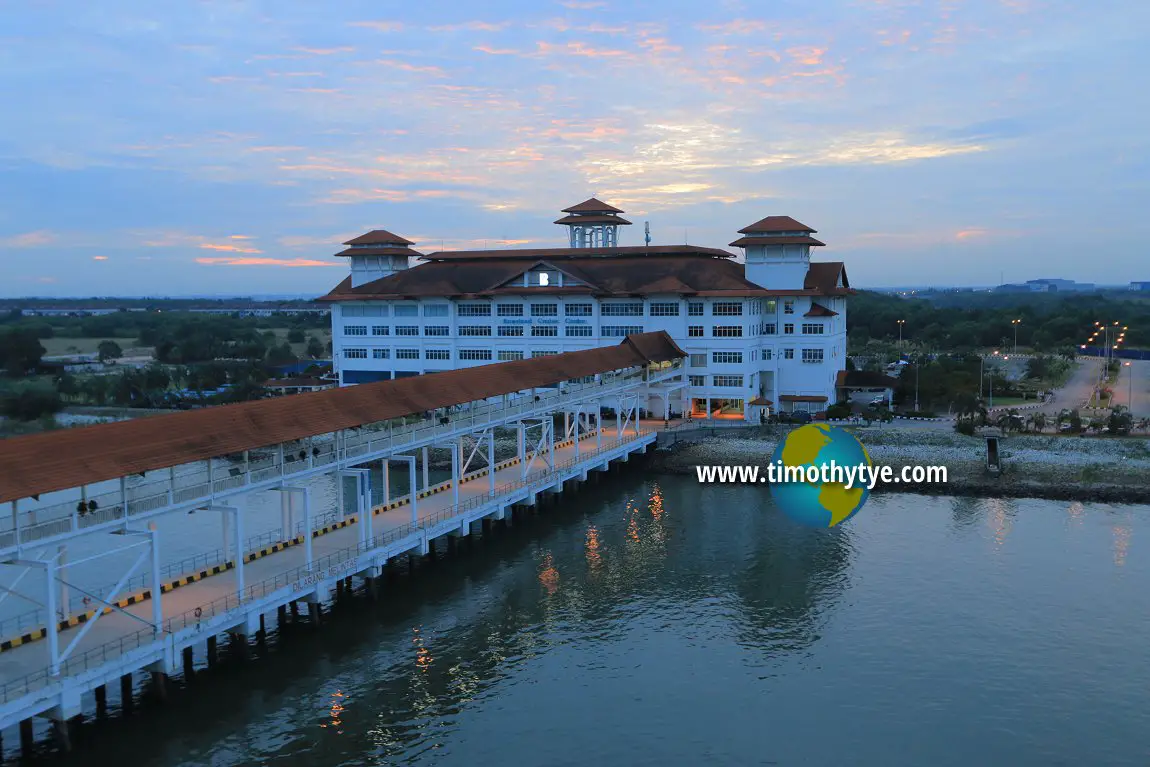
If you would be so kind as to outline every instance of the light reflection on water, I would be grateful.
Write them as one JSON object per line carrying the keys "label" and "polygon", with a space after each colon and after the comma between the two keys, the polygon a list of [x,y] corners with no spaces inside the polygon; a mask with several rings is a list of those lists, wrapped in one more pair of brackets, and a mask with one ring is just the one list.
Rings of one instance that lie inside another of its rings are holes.
{"label": "light reflection on water", "polygon": [[879,495],[841,530],[814,530],[795,527],[755,488],[701,487],[689,479],[664,477],[653,483],[631,478],[587,488],[538,518],[384,586],[382,603],[350,602],[322,632],[293,632],[281,648],[234,682],[221,673],[204,693],[214,701],[156,713],[153,725],[134,724],[85,753],[89,761],[154,765],[305,763],[322,767],[355,764],[843,764],[1142,764],[1142,733],[1150,729],[1150,663],[1142,646],[1150,631],[1149,561],[1136,546],[1147,508],[1054,502]]}

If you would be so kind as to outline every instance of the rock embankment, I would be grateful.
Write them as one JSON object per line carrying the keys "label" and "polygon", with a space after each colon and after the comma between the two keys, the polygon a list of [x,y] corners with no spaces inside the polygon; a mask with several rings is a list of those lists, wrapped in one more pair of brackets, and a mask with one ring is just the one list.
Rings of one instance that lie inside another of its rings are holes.
{"label": "rock embankment", "polygon": [[[952,433],[884,427],[855,430],[876,465],[891,465],[897,474],[903,466],[946,466],[947,483],[929,484],[888,483],[876,486],[875,491],[994,497],[1030,497],[1105,502],[1150,503],[1150,440],[1139,438],[1085,438],[1027,435],[1007,437],[1002,444],[1003,475],[995,478],[985,471],[985,441]],[[767,466],[780,436],[765,431],[758,437],[709,435],[694,440],[686,434],[667,450],[658,450],[647,465],[651,472],[694,475],[697,465],[752,465]]]}

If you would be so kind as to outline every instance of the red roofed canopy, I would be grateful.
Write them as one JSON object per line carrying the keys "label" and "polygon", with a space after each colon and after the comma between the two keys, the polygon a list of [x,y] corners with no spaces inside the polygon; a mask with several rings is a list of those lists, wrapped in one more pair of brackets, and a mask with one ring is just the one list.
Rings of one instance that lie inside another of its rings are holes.
{"label": "red roofed canopy", "polygon": [[343,243],[349,246],[378,245],[396,245],[403,246],[415,244],[413,242],[392,233],[386,230],[373,230],[365,234],[359,236]]}
{"label": "red roofed canopy", "polygon": [[585,201],[576,205],[563,209],[562,212],[567,213],[623,213],[624,211],[601,201],[593,197]]}
{"label": "red roofed canopy", "polygon": [[768,216],[742,229],[738,230],[740,234],[765,234],[789,232],[800,232],[815,233],[815,230],[788,216]]}

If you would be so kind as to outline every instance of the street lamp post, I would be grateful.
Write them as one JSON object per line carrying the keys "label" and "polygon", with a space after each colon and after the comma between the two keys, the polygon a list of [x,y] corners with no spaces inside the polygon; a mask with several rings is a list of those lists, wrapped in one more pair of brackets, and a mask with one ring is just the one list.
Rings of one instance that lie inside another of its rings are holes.
{"label": "street lamp post", "polygon": [[919,410],[919,372],[921,364],[921,357],[916,363],[915,368],[916,375],[915,378],[915,408],[916,414]]}
{"label": "street lamp post", "polygon": [[897,321],[899,329],[899,348],[901,353],[903,345],[903,325],[905,324],[905,320],[901,319]]}
{"label": "street lamp post", "polygon": [[1133,368],[1131,362],[1127,361],[1124,366],[1129,368],[1128,375],[1128,408],[1131,413],[1133,413],[1132,387],[1133,377]]}
{"label": "street lamp post", "polygon": [[1018,350],[1018,327],[1021,323],[1021,318],[1012,320],[1012,324],[1014,327],[1014,353],[1017,354]]}

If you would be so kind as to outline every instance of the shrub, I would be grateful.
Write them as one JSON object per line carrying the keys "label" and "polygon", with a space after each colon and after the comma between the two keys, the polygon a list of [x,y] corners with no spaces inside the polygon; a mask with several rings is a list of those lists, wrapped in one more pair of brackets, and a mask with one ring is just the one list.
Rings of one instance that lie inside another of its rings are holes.
{"label": "shrub", "polygon": [[845,419],[850,417],[852,412],[849,404],[841,403],[829,406],[826,411],[826,419]]}
{"label": "shrub", "polygon": [[972,419],[958,419],[954,425],[954,429],[957,433],[969,436],[973,436],[975,433],[975,425]]}

